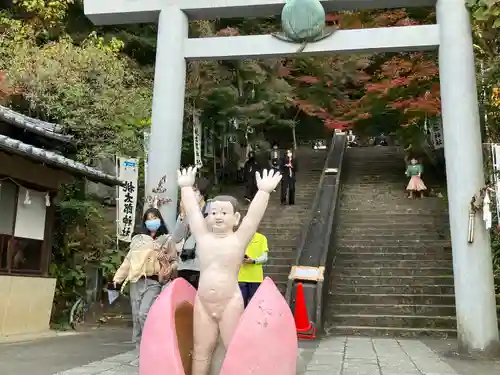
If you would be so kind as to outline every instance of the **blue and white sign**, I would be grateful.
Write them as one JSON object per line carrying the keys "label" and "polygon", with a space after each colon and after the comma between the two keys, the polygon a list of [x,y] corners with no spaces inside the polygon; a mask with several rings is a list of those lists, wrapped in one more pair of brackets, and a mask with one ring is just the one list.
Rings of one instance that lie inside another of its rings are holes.
{"label": "blue and white sign", "polygon": [[122,241],[130,242],[135,222],[137,200],[138,182],[138,174],[139,170],[138,165],[138,159],[122,158],[118,158],[118,176],[120,180],[125,182],[125,185],[118,187],[117,214],[117,238]]}

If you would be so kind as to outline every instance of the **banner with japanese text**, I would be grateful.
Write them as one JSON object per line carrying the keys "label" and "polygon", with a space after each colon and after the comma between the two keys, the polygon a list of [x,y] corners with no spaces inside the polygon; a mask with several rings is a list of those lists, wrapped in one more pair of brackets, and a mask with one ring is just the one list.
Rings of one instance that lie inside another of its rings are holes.
{"label": "banner with japanese text", "polygon": [[147,130],[145,130],[143,135],[144,159],[144,186],[147,186],[148,163],[149,148],[150,132]]}
{"label": "banner with japanese text", "polygon": [[194,163],[197,168],[201,168],[203,166],[202,155],[201,157],[202,151],[202,129],[201,122],[198,116],[193,116],[193,138],[194,148],[193,146],[194,152]]}
{"label": "banner with japanese text", "polygon": [[117,162],[118,171],[117,175],[120,180],[126,183],[118,188],[117,211],[117,236],[120,241],[131,242],[131,236],[134,229],[136,212],[138,184],[139,160],[137,159],[118,157]]}

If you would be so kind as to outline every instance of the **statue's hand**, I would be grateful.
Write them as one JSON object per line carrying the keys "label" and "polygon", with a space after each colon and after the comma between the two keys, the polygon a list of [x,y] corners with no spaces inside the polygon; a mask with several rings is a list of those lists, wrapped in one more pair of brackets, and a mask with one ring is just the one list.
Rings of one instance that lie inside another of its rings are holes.
{"label": "statue's hand", "polygon": [[256,172],[256,176],[257,184],[258,189],[265,192],[270,193],[275,190],[282,178],[282,175],[278,172],[273,171],[275,170],[268,170],[264,169],[261,176],[259,172]]}
{"label": "statue's hand", "polygon": [[184,187],[192,187],[195,183],[196,174],[197,170],[196,167],[190,167],[187,169],[178,170],[178,184],[181,188]]}

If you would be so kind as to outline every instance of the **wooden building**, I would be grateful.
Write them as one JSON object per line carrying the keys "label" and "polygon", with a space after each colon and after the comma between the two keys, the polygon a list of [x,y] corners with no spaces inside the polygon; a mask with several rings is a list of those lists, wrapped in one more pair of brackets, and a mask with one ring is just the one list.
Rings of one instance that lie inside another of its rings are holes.
{"label": "wooden building", "polygon": [[56,283],[48,274],[52,244],[55,207],[53,203],[61,184],[71,183],[76,177],[81,177],[110,186],[115,186],[121,184],[115,177],[62,156],[63,151],[74,149],[71,137],[63,134],[59,126],[31,118],[0,106],[0,336],[35,334],[49,330],[49,324]]}

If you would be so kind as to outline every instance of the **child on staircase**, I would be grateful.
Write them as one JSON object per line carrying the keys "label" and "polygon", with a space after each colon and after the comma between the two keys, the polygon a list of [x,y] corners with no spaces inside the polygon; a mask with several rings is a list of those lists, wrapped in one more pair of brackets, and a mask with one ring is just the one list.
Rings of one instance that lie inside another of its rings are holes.
{"label": "child on staircase", "polygon": [[424,191],[427,189],[421,177],[423,172],[423,166],[419,163],[415,157],[412,157],[405,173],[407,177],[410,177],[410,180],[408,184],[406,189],[409,193],[408,198],[415,198],[415,194],[420,194],[420,198],[423,198]]}

